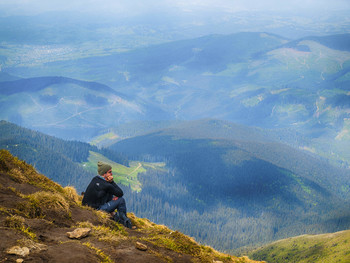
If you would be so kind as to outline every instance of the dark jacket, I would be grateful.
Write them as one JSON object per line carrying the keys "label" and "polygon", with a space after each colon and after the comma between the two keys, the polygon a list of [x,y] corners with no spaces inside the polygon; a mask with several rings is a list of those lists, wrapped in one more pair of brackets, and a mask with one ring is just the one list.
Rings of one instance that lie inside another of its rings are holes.
{"label": "dark jacket", "polygon": [[120,188],[114,181],[112,182],[108,182],[103,178],[99,176],[95,176],[90,183],[87,188],[84,194],[84,196],[82,202],[83,205],[87,205],[96,209],[97,209],[102,205],[112,200],[113,196],[121,197],[123,196],[123,192]]}

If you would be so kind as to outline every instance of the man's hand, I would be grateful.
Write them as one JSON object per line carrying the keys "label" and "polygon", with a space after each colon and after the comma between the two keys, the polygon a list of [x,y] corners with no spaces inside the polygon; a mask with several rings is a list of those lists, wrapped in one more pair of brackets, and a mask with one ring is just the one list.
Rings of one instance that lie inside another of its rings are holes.
{"label": "man's hand", "polygon": [[110,175],[106,178],[106,181],[111,182],[113,181],[113,177],[114,176]]}

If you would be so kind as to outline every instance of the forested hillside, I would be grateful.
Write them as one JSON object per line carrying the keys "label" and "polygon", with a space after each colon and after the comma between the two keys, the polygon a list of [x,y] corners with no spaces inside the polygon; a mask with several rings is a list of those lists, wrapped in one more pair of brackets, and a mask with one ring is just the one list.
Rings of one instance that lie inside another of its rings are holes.
{"label": "forested hillside", "polygon": [[[350,227],[349,212],[346,208],[349,204],[349,193],[348,188],[350,179],[348,171],[332,167],[327,162],[309,154],[273,141],[262,143],[263,133],[257,136],[258,130],[251,129],[251,135],[248,128],[242,133],[243,128],[231,126],[230,138],[222,138],[224,129],[220,126],[227,127],[225,122],[206,121],[188,123],[187,130],[184,125],[121,141],[110,148],[122,152],[131,158],[166,162],[169,172],[149,171],[140,178],[143,185],[142,192],[133,195],[132,209],[140,216],[146,216],[159,223],[163,223],[180,229],[204,242],[226,250],[265,243],[269,241],[305,233],[318,233],[341,230]],[[215,139],[215,132],[211,133],[205,138],[204,132],[200,127],[214,125],[219,138]],[[198,137],[195,136],[196,124],[198,129]],[[237,140],[233,139],[237,133]]]}
{"label": "forested hillside", "polygon": [[[276,142],[279,137],[261,130],[214,120],[205,120],[173,124],[171,128],[160,130],[158,132],[121,141],[111,147],[113,151],[74,141],[65,141],[17,126],[4,121],[0,122],[1,136],[1,147],[33,164],[39,171],[65,185],[75,185],[79,191],[83,191],[91,179],[97,158],[107,158],[116,165],[129,163],[124,155],[137,161],[165,162],[167,166],[160,169],[161,166],[134,163],[129,171],[122,172],[127,176],[117,179],[131,188],[124,187],[128,202],[128,207],[139,216],[150,218],[156,222],[180,229],[200,241],[226,251],[241,250],[245,247],[251,247],[274,240],[304,233],[318,233],[341,230],[349,227],[348,200],[349,175],[343,170],[335,168],[307,153],[303,153]],[[140,168],[143,176],[131,175]],[[81,163],[89,164],[84,170]]]}
{"label": "forested hillside", "polygon": [[80,163],[87,162],[91,151],[98,152],[112,160],[121,164],[128,165],[128,160],[121,155],[106,149],[101,149],[86,143],[75,141],[67,141],[50,136],[31,130],[27,129],[5,121],[0,121],[0,148],[9,150],[14,155],[24,160],[28,163],[33,165],[37,170],[63,185],[74,185],[79,190],[84,190],[91,178],[97,173],[92,173],[83,168]]}

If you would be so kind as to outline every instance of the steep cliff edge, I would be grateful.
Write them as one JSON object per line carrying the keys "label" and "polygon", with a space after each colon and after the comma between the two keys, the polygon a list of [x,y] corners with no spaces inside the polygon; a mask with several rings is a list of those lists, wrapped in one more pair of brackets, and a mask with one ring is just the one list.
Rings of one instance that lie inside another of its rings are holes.
{"label": "steep cliff edge", "polygon": [[[44,176],[37,173],[33,167],[14,157],[7,150],[0,150],[0,254],[1,262],[211,262],[257,262],[244,257],[237,257],[220,253],[209,247],[198,244],[191,238],[177,231],[173,231],[164,226],[155,224],[146,219],[138,218],[130,212],[129,216],[138,229],[129,230],[111,220],[106,213],[97,211],[81,206],[81,198],[72,187],[63,187]],[[59,169],[57,166],[51,169]]]}

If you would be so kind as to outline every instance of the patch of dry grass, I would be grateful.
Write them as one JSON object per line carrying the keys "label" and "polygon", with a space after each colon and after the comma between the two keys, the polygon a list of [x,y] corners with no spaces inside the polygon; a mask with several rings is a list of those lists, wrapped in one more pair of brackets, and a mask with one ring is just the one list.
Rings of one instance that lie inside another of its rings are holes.
{"label": "patch of dry grass", "polygon": [[10,228],[18,230],[24,234],[32,240],[36,240],[36,234],[31,231],[29,227],[25,224],[25,220],[23,217],[15,215],[11,215],[13,216],[6,217],[5,222],[5,226]]}
{"label": "patch of dry grass", "polygon": [[83,242],[83,245],[94,251],[96,254],[100,259],[102,263],[114,263],[102,250],[95,247],[90,243],[89,242],[85,242],[84,244]]}
{"label": "patch of dry grass", "polygon": [[157,246],[166,248],[178,253],[187,254],[193,256],[193,261],[200,263],[211,263],[215,261],[221,261],[225,263],[234,262],[238,262],[242,263],[247,262],[255,262],[245,257],[236,257],[226,254],[217,251],[210,247],[201,245],[197,243],[194,239],[181,233],[181,232],[171,230],[165,226],[153,223],[147,219],[141,218],[137,218],[134,214],[130,213],[128,215],[133,222],[133,224],[137,226],[137,231],[141,231],[146,234],[141,240],[149,242]]}
{"label": "patch of dry grass", "polygon": [[84,222],[79,222],[76,227],[83,228],[91,228],[92,230],[91,235],[95,236],[96,237],[101,241],[112,243],[116,245],[117,244],[122,240],[126,240],[128,235],[124,228],[119,225],[111,220],[110,224],[106,225],[94,225],[88,221]]}
{"label": "patch of dry grass", "polygon": [[67,186],[63,188],[63,193],[66,198],[70,201],[73,201],[75,204],[80,205],[82,200],[82,198],[79,194],[78,196],[76,189],[72,186]]}
{"label": "patch of dry grass", "polygon": [[1,148],[0,153],[0,170],[1,170],[9,174],[12,179],[13,180],[18,183],[27,183],[41,188],[46,190],[51,191],[63,192],[63,187],[56,183],[45,176],[41,174],[37,173],[33,166],[28,164],[24,161],[20,160],[16,157],[12,156],[10,152]]}
{"label": "patch of dry grass", "polygon": [[43,218],[47,216],[47,215],[51,215],[52,217],[69,218],[71,217],[69,204],[63,196],[59,193],[55,193],[43,191],[41,191],[28,195],[23,195],[24,198],[28,200],[28,202],[23,202],[18,204],[18,209],[23,212],[29,217],[34,218],[38,217],[39,218]]}

